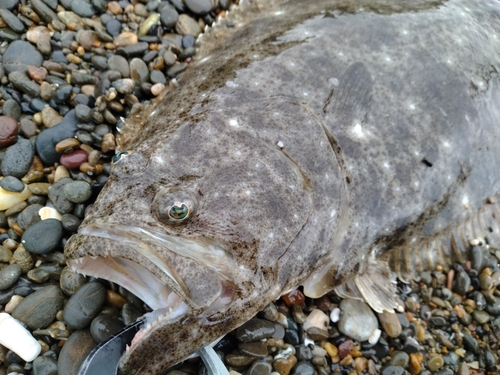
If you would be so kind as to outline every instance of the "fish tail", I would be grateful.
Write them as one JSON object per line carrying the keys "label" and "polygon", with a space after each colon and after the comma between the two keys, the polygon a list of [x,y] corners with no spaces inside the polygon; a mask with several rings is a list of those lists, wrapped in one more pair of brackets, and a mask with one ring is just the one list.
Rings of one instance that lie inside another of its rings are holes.
{"label": "fish tail", "polygon": [[418,275],[426,271],[433,270],[440,266],[446,271],[455,263],[464,263],[471,259],[474,247],[480,245],[500,249],[500,204],[497,195],[488,199],[484,206],[465,221],[453,227],[447,229],[431,237],[418,242],[413,245],[407,245],[391,250],[388,256],[388,264],[400,280],[407,283],[413,278],[418,280]]}

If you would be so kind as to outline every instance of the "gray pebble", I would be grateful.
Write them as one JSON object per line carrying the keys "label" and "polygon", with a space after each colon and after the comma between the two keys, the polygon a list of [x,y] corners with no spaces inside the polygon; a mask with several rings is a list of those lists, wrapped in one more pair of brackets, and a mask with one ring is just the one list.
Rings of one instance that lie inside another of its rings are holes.
{"label": "gray pebble", "polygon": [[165,85],[167,82],[167,80],[165,76],[161,71],[157,70],[152,70],[150,76],[150,82],[154,84],[159,83],[160,83]]}
{"label": "gray pebble", "polygon": [[19,71],[15,71],[11,73],[10,72],[8,77],[13,86],[24,93],[32,97],[38,96],[40,92],[40,86],[29,78],[24,72]]}
{"label": "gray pebble", "polygon": [[51,285],[42,288],[24,298],[15,308],[12,313],[12,316],[25,324],[32,329],[39,329],[44,328],[54,321],[57,313],[63,306],[64,300],[61,290],[56,285]]}
{"label": "gray pebble", "polygon": [[64,185],[63,190],[66,197],[70,202],[77,203],[83,203],[87,201],[91,196],[92,192],[90,184],[84,181],[74,181],[68,183]]}
{"label": "gray pebble", "polygon": [[205,14],[209,12],[215,8],[218,4],[218,0],[185,0],[184,2],[185,4],[193,13],[201,15]]}
{"label": "gray pebble", "polygon": [[22,242],[25,248],[30,252],[36,254],[46,254],[55,250],[60,246],[63,233],[61,222],[56,219],[48,219],[38,222],[29,227],[24,233],[22,237]]}
{"label": "gray pebble", "polygon": [[86,1],[80,0],[73,0],[71,3],[71,10],[81,17],[90,17],[94,15],[95,14],[95,10],[91,3]]}
{"label": "gray pebble", "polygon": [[21,267],[17,264],[12,264],[0,269],[0,291],[5,290],[9,288],[16,283],[18,279],[21,275],[22,271]]}
{"label": "gray pebble", "polygon": [[42,0],[31,0],[31,4],[36,13],[47,23],[50,23],[55,21],[59,21],[59,20],[56,13],[49,8]]}
{"label": "gray pebble", "polygon": [[160,9],[160,21],[162,25],[168,28],[171,28],[175,26],[179,18],[179,15],[176,10],[172,5],[168,4],[167,4]]}
{"label": "gray pebble", "polygon": [[472,352],[472,353],[477,354],[479,353],[479,345],[476,339],[474,338],[469,334],[465,333],[463,336],[463,341],[465,349]]}
{"label": "gray pebble", "polygon": [[315,371],[315,369],[313,365],[309,362],[305,361],[301,361],[296,364],[296,365],[292,371],[292,374],[301,375],[314,375]]}
{"label": "gray pebble", "polygon": [[57,375],[57,364],[56,360],[47,356],[39,356],[34,360],[32,364],[33,368],[32,371],[32,375]]}
{"label": "gray pebble", "polygon": [[146,64],[142,59],[138,58],[133,58],[130,63],[130,67],[131,77],[133,80],[139,84],[148,81],[149,77],[149,72],[148,68]]}
{"label": "gray pebble", "polygon": [[125,95],[130,94],[132,93],[135,87],[135,84],[133,80],[125,78],[126,79],[120,79],[113,82],[112,85],[118,92]]}
{"label": "gray pebble", "polygon": [[63,214],[61,220],[63,228],[64,229],[70,232],[76,232],[81,223],[81,221],[79,218],[72,214]]}
{"label": "gray pebble", "polygon": [[92,282],[82,286],[75,294],[71,296],[64,308],[63,317],[66,324],[72,329],[82,329],[88,327],[91,322],[100,311],[106,300],[106,290],[104,286],[97,282]]}
{"label": "gray pebble", "polygon": [[128,62],[123,56],[117,55],[113,55],[108,59],[108,63],[110,70],[120,71],[122,78],[126,78],[130,77],[130,70]]}
{"label": "gray pebble", "polygon": [[34,159],[34,149],[30,141],[20,137],[19,136],[16,143],[8,148],[2,161],[1,170],[3,176],[13,176],[21,179],[28,171]]}
{"label": "gray pebble", "polygon": [[29,227],[37,222],[41,221],[40,215],[38,214],[39,210],[44,207],[40,204],[32,204],[27,207],[18,215],[17,220],[20,227],[24,230],[25,230]]}
{"label": "gray pebble", "polygon": [[338,324],[339,330],[344,334],[358,341],[366,341],[378,327],[378,322],[376,316],[367,304],[363,301],[347,298],[340,303],[341,314]]}
{"label": "gray pebble", "polygon": [[130,303],[127,303],[123,306],[121,314],[122,318],[123,321],[126,326],[131,324],[137,320],[137,319],[143,315],[143,312],[138,309],[137,307]]}
{"label": "gray pebble", "polygon": [[84,360],[90,352],[96,345],[96,344],[89,330],[78,330],[69,337],[61,350],[58,359],[58,375],[62,375],[77,374],[80,367]]}
{"label": "gray pebble", "polygon": [[21,119],[21,109],[19,105],[16,101],[12,99],[9,99],[4,102],[2,109],[3,111],[3,115],[9,116],[12,117],[18,121]]}
{"label": "gray pebble", "polygon": [[186,63],[180,63],[174,65],[167,70],[167,75],[170,77],[174,77],[176,76],[187,68],[188,64]]}
{"label": "gray pebble", "polygon": [[3,8],[0,8],[0,16],[4,21],[14,32],[19,33],[23,33],[25,29],[24,25],[16,15],[11,12],[7,9]]}
{"label": "gray pebble", "polygon": [[397,366],[387,366],[383,368],[381,372],[381,375],[403,375],[405,374],[405,370],[403,367]]}
{"label": "gray pebble", "polygon": [[395,366],[399,366],[404,368],[408,365],[409,361],[409,356],[406,352],[397,350],[395,350],[395,351],[391,353],[391,359],[389,363],[390,365]]}
{"label": "gray pebble", "polygon": [[471,281],[469,275],[463,270],[459,270],[461,271],[458,271],[453,284],[453,290],[457,293],[461,295],[465,295],[467,292],[470,286]]}
{"label": "gray pebble", "polygon": [[92,110],[87,105],[81,104],[77,104],[75,107],[75,115],[79,121],[83,122],[87,122],[91,119],[92,115]]}
{"label": "gray pebble", "polygon": [[270,363],[263,361],[257,361],[252,364],[247,373],[249,375],[269,375],[272,371],[272,366]]}
{"label": "gray pebble", "polygon": [[27,72],[27,67],[30,65],[40,67],[43,61],[43,56],[32,44],[26,41],[16,40],[9,45],[3,54],[2,60],[6,73],[10,73],[14,71],[18,71]]}
{"label": "gray pebble", "polygon": [[74,205],[71,201],[68,200],[64,192],[64,186],[69,183],[73,181],[71,178],[62,178],[53,184],[50,189],[48,196],[50,200],[54,206],[56,210],[63,214],[72,212]]}
{"label": "gray pebble", "polygon": [[14,192],[21,192],[24,190],[25,186],[23,182],[17,178],[11,175],[9,176],[5,176],[0,182],[0,187],[7,191]]}

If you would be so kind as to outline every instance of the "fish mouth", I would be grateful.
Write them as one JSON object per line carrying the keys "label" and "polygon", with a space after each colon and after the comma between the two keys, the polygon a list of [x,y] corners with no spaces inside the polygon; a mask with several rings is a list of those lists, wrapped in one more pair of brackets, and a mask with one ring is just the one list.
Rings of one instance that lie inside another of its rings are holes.
{"label": "fish mouth", "polygon": [[65,251],[68,266],[78,273],[108,280],[117,283],[144,301],[154,311],[145,315],[144,329],[140,330],[132,342],[131,348],[141,342],[146,332],[153,330],[158,323],[165,324],[174,323],[189,316],[201,319],[224,310],[232,301],[236,287],[230,274],[233,263],[222,245],[213,240],[202,238],[197,241],[168,235],[137,227],[112,225],[101,226],[93,224],[80,229],[78,233],[70,238],[66,244]]}

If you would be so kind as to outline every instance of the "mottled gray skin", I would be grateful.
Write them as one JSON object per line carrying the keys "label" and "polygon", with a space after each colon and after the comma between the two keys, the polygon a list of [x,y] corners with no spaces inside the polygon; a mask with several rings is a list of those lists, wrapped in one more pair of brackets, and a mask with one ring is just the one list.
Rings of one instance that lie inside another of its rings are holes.
{"label": "mottled gray skin", "polygon": [[[372,252],[381,255],[391,248],[433,234],[462,221],[481,208],[486,198],[500,191],[500,89],[500,2],[492,1],[410,2],[411,7],[398,1],[359,6],[346,1],[293,1],[262,13],[246,25],[236,24],[231,36],[204,48],[199,61],[180,78],[180,88],[167,95],[129,146],[130,155],[117,163],[113,175],[81,227],[89,230],[70,239],[65,252],[69,259],[87,255],[124,257],[143,265],[179,293],[191,308],[185,317],[161,323],[149,331],[121,360],[122,374],[157,374],[248,320],[268,303],[299,284],[328,261],[333,279],[327,288],[344,283],[363,271]],[[163,224],[157,216],[160,194],[167,206],[171,189],[195,197],[199,204],[191,219],[180,225]],[[130,229],[139,227],[185,241],[201,243],[205,249],[222,248],[224,256],[211,250],[199,255],[160,246],[149,239],[127,234]],[[181,286],[177,286],[151,261],[133,247],[139,240],[153,247],[167,262]],[[114,228],[124,236],[123,242],[89,236],[95,226]],[[231,295],[233,301],[216,313],[207,308],[223,293]]]}

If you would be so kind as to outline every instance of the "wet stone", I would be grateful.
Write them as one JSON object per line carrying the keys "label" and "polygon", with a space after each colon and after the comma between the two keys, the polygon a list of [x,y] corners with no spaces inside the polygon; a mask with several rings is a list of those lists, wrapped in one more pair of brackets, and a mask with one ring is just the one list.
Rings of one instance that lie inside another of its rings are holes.
{"label": "wet stone", "polygon": [[405,368],[406,368],[409,363],[409,356],[406,352],[395,350],[391,355],[390,365],[395,366],[399,366]]}
{"label": "wet stone", "polygon": [[475,321],[480,324],[484,324],[490,321],[490,316],[486,311],[476,310],[474,312],[473,310],[472,316]]}
{"label": "wet stone", "polygon": [[149,72],[148,68],[146,64],[142,59],[138,58],[133,58],[130,63],[130,69],[131,77],[134,81],[139,82],[139,83],[148,81],[149,77]]}
{"label": "wet stone", "polygon": [[466,350],[470,351],[475,354],[479,353],[479,345],[476,339],[474,338],[469,334],[465,333],[463,336],[463,340],[464,346]]}
{"label": "wet stone", "polygon": [[[18,121],[20,120],[21,116],[21,108],[18,103],[14,100],[13,99],[9,99],[4,102],[2,109],[4,115],[7,116],[11,117]],[[2,129],[2,133],[6,131]],[[17,131],[15,135],[16,137],[17,135]]]}
{"label": "wet stone", "polygon": [[488,303],[485,309],[489,314],[495,315],[499,315],[500,313],[500,297],[494,296],[493,295],[494,301],[489,303]]}
{"label": "wet stone", "polygon": [[75,114],[76,118],[82,122],[86,122],[90,120],[92,116],[92,110],[87,105],[79,104],[75,106]]}
{"label": "wet stone", "polygon": [[125,327],[120,321],[113,317],[107,315],[101,314],[94,318],[91,323],[90,328],[90,332],[96,343],[100,343],[104,341],[123,328]]}
{"label": "wet stone", "polygon": [[131,324],[136,321],[139,317],[143,315],[143,312],[141,311],[135,306],[131,303],[127,303],[123,306],[121,314],[122,318],[123,321],[126,326]]}
{"label": "wet stone", "polygon": [[444,365],[444,361],[441,355],[434,355],[429,359],[427,363],[429,370],[434,372],[435,371],[439,369]]}
{"label": "wet stone", "polygon": [[178,21],[176,22],[175,29],[179,35],[185,35],[187,34],[190,35],[197,37],[201,30],[200,26],[196,20],[189,16],[185,14],[180,14],[179,17]]}
{"label": "wet stone", "polygon": [[22,238],[22,242],[25,248],[30,252],[36,254],[46,254],[53,251],[59,247],[63,233],[61,222],[56,219],[48,219],[38,222],[29,227],[24,233]]}
{"label": "wet stone", "polygon": [[70,336],[62,348],[58,358],[58,375],[69,374],[77,374],[82,363],[89,353],[96,345],[96,344],[89,330],[78,330]]}
{"label": "wet stone", "polygon": [[1,166],[1,171],[3,176],[13,176],[21,179],[28,171],[34,159],[34,150],[30,141],[19,137],[16,143],[8,148],[3,158]]}
{"label": "wet stone", "polygon": [[5,176],[0,182],[0,187],[7,191],[16,192],[21,192],[24,190],[25,186],[23,182],[17,178],[12,176]]}
{"label": "wet stone", "polygon": [[[75,151],[65,154],[60,157],[60,164],[69,169],[75,169],[79,167],[80,165],[88,160],[88,155],[85,151],[81,150],[75,150]],[[81,131],[77,131],[77,133],[80,132],[81,134]],[[84,143],[86,142],[81,142]]]}
{"label": "wet stone", "polygon": [[18,40],[11,43],[4,52],[2,59],[6,73],[10,73],[14,71],[18,71],[27,72],[29,65],[37,66],[41,66],[43,59],[42,55],[31,43],[24,41]]}
{"label": "wet stone", "polygon": [[52,322],[53,322],[57,313],[63,306],[64,300],[63,295],[59,287],[52,285],[46,286],[27,296],[16,306],[11,315],[25,324],[32,329],[38,329],[47,327]]}
{"label": "wet stone", "polygon": [[171,77],[175,77],[187,68],[188,64],[186,63],[180,63],[174,65],[167,70],[167,76]]}
{"label": "wet stone", "polygon": [[254,318],[244,324],[236,330],[236,337],[239,341],[244,342],[250,342],[272,337],[275,331],[274,324],[268,321],[262,319]]}
{"label": "wet stone", "polygon": [[249,375],[269,375],[272,371],[272,367],[270,363],[263,361],[255,361],[250,367],[247,373]]}
{"label": "wet stone", "polygon": [[17,33],[23,33],[25,29],[24,25],[17,16],[7,9],[3,8],[0,8],[0,16],[4,21],[10,29]]}
{"label": "wet stone", "polygon": [[244,354],[259,358],[263,358],[267,356],[268,354],[267,346],[265,342],[261,341],[256,341],[254,342],[247,342],[239,343],[238,346],[239,350]]}
{"label": "wet stone", "polygon": [[453,286],[453,290],[457,293],[461,295],[465,295],[469,289],[469,288],[471,284],[471,280],[469,276],[464,270],[460,270],[456,275]]}
{"label": "wet stone", "polygon": [[73,271],[70,267],[66,267],[61,271],[60,282],[60,287],[63,292],[67,295],[71,296],[81,287],[87,282],[86,277],[83,275]]}
{"label": "wet stone", "polygon": [[76,293],[71,296],[64,308],[63,317],[66,324],[72,329],[82,329],[88,327],[93,319],[98,315],[106,300],[106,290],[103,285],[97,282],[92,282],[82,286]]}
{"label": "wet stone", "polygon": [[21,267],[17,264],[12,264],[4,268],[0,269],[0,291],[5,290],[9,288],[16,283],[16,282],[22,273],[22,271]]}
{"label": "wet stone", "polygon": [[125,95],[130,94],[132,93],[135,87],[135,82],[131,79],[120,79],[113,82],[112,85],[118,92]]}

